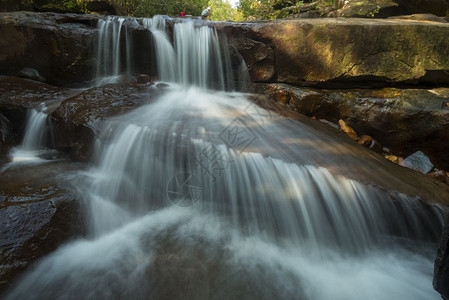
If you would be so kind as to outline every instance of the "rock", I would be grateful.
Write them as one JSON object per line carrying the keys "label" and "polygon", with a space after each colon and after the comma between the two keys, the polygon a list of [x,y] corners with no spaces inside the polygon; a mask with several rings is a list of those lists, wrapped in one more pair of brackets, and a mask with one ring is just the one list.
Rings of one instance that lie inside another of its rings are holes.
{"label": "rock", "polygon": [[305,3],[299,2],[290,6],[289,6],[278,8],[275,7],[275,9],[280,9],[276,18],[289,18],[296,17],[294,18],[302,17],[304,18],[319,17],[324,14],[320,9],[320,8],[317,2]]}
{"label": "rock", "polygon": [[[272,79],[275,74],[274,53],[272,48],[264,43],[247,38],[241,37],[243,38],[232,38],[230,45],[238,51],[239,55],[241,55],[245,58],[245,62],[248,68],[248,71],[252,81],[257,82],[266,82]],[[232,59],[234,62],[234,69],[236,69],[238,64],[240,64],[240,57]]]}
{"label": "rock", "polygon": [[169,87],[169,84],[165,83],[158,83],[156,86],[156,87],[161,88],[165,88]]}
{"label": "rock", "polygon": [[[365,87],[370,84],[384,86],[399,83],[415,84],[426,83],[449,84],[449,42],[446,38],[449,31],[449,24],[415,20],[343,19],[319,18],[315,19],[283,20],[268,22],[251,22],[239,23],[227,22],[213,23],[216,27],[227,34],[227,41],[233,53],[233,67],[237,73],[242,57],[247,62],[252,80],[258,82],[270,82],[274,81],[302,86],[337,87]],[[91,80],[96,62],[94,47],[97,32],[96,24],[102,16],[18,12],[0,14],[0,68],[3,74],[14,75],[25,67],[34,68],[50,83],[58,85]],[[155,74],[156,67],[148,53],[152,53],[153,47],[151,37],[147,29],[135,22],[128,21],[133,43],[136,73]]]}
{"label": "rock", "polygon": [[396,164],[399,164],[400,162],[398,157],[394,155],[386,155],[385,158],[390,161]]}
{"label": "rock", "polygon": [[0,113],[0,146],[10,143],[13,139],[13,130],[10,123],[8,119]]}
{"label": "rock", "polygon": [[38,74],[40,73],[35,69],[31,68],[23,68],[18,74],[18,76],[24,78],[38,81],[43,82],[45,82],[45,78],[44,78]]}
{"label": "rock", "polygon": [[383,153],[383,148],[381,144],[380,143],[373,139],[373,141],[370,147],[369,148],[369,149],[378,153],[381,154]]}
{"label": "rock", "polygon": [[447,102],[449,95],[449,88],[441,88],[428,90],[424,89],[403,89],[389,88],[372,90],[368,89],[352,90],[321,90],[306,88],[299,88],[284,84],[257,84],[255,88],[256,92],[267,95],[274,101],[278,101],[280,96],[288,101],[279,101],[285,103],[284,107],[309,116],[315,115],[319,119],[325,119],[335,123],[340,119],[347,120],[359,132],[365,133],[383,145],[389,148],[391,152],[401,156],[421,150],[429,156],[433,163],[441,169],[449,169],[449,145],[440,141],[449,140],[449,110],[441,108],[442,104]]}
{"label": "rock", "polygon": [[434,167],[430,160],[423,152],[419,151],[418,151],[409,156],[403,161],[399,164],[402,166],[410,168],[425,174],[429,173]]}
{"label": "rock", "polygon": [[435,290],[439,292],[444,299],[449,299],[449,224],[447,218],[446,220],[445,227],[442,234],[439,242],[437,256],[435,261],[434,268],[433,286]]}
{"label": "rock", "polygon": [[[12,13],[0,13],[0,70],[3,75],[15,75],[24,68],[32,68],[38,70],[41,76],[47,79],[48,84],[63,85],[88,81],[93,79],[97,62],[95,47],[98,32],[97,27],[98,20],[105,16],[91,15],[47,13],[18,12]],[[134,66],[134,72],[139,73],[155,74],[156,67],[150,54],[153,48],[151,35],[148,30],[133,19],[129,18],[125,22],[131,36],[133,52],[133,61],[138,62]],[[123,49],[125,46],[125,40],[126,30],[122,30]],[[122,51],[122,61],[126,60],[125,51]]]}
{"label": "rock", "polygon": [[146,84],[152,82],[151,77],[145,74],[138,74],[136,77],[137,83],[140,84]]}
{"label": "rock", "polygon": [[80,167],[59,162],[54,164],[51,168],[39,166],[30,166],[25,169],[10,169],[2,172],[0,179],[0,294],[12,284],[15,278],[33,262],[54,250],[69,239],[84,233],[84,222],[81,216],[79,204],[71,191],[64,188],[61,180],[55,178],[62,172],[66,172]]}
{"label": "rock", "polygon": [[358,141],[358,143],[378,153],[382,153],[382,146],[376,141],[371,137],[367,135],[362,135]]}
{"label": "rock", "polygon": [[370,147],[373,141],[373,140],[370,136],[366,135],[362,135],[358,141],[358,143],[368,148]]}
{"label": "rock", "polygon": [[371,1],[363,0],[354,0],[350,1],[346,1],[342,8],[331,12],[327,15],[330,17],[357,17],[361,18],[376,17],[382,17],[382,18],[390,16],[403,14],[404,12],[403,8],[398,5],[398,3],[393,0],[369,0]]}
{"label": "rock", "polygon": [[62,151],[69,152],[74,159],[84,161],[89,159],[91,154],[91,148],[95,137],[100,134],[106,120],[114,116],[120,115],[130,111],[143,104],[149,103],[157,92],[157,90],[150,87],[139,85],[129,86],[117,84],[111,84],[106,86],[89,89],[74,97],[64,101],[50,116],[54,130],[54,135],[55,147]]}
{"label": "rock", "polygon": [[[269,99],[265,93],[252,97],[254,103],[269,110],[270,106],[279,108],[283,116],[297,121],[289,121],[296,129],[297,134],[294,139],[287,140],[290,146],[282,151],[291,152],[292,157],[298,157],[296,164],[307,164],[312,161],[326,168],[333,174],[338,174],[357,181],[379,186],[386,190],[393,190],[406,195],[417,196],[433,203],[437,201],[449,205],[449,194],[441,191],[449,191],[449,185],[436,181],[416,171],[393,164],[380,155],[351,141],[340,131],[326,124],[311,119],[297,112],[287,109],[283,109],[283,105]],[[335,152],[346,154],[339,155],[337,160],[334,156]],[[383,170],[381,176],[372,170]],[[269,125],[265,130],[270,131]],[[317,134],[321,137],[318,141]],[[326,139],[323,135],[329,136]],[[277,123],[277,119],[272,120]],[[320,151],[316,151],[319,147]]]}
{"label": "rock", "polygon": [[356,141],[358,140],[358,137],[356,132],[349,126],[348,126],[344,120],[340,119],[339,121],[340,129],[344,132],[352,139]]}
{"label": "rock", "polygon": [[435,22],[448,23],[448,22],[445,18],[436,16],[437,15],[431,14],[411,14],[413,15],[395,16],[390,18],[399,19],[411,20],[422,21],[426,21]]}
{"label": "rock", "polygon": [[444,17],[448,15],[449,11],[449,2],[446,0],[396,0],[402,5],[408,7],[408,12],[414,14],[424,13],[428,13]]}
{"label": "rock", "polygon": [[40,75],[53,84],[64,84],[89,80],[93,77],[94,53],[93,44],[95,37],[96,21],[98,17],[83,15],[62,15],[46,13],[17,12],[0,14],[0,51],[0,68],[3,74],[14,75],[24,68],[33,68],[40,71]]}
{"label": "rock", "polygon": [[8,121],[4,128],[8,128],[12,131],[7,135],[10,137],[9,142],[13,144],[19,142],[19,139],[22,135],[26,122],[27,113],[28,109],[34,108],[38,107],[41,103],[46,103],[48,111],[52,111],[63,101],[75,95],[80,93],[80,91],[66,88],[59,88],[46,84],[21,78],[9,77],[0,77],[0,112]]}
{"label": "rock", "polygon": [[315,86],[324,88],[373,87],[383,87],[397,83],[418,84],[422,83],[449,84],[449,42],[447,38],[449,31],[449,24],[432,22],[394,19],[383,20],[379,19],[316,18],[312,19],[280,20],[267,22],[227,23],[217,24],[217,28],[222,28],[227,34],[228,41],[242,56],[247,61],[253,60],[252,53],[247,46],[256,43],[264,43],[259,48],[272,48],[274,61],[268,60],[264,64],[253,66],[253,72],[270,75],[274,69],[273,79],[264,79],[272,82],[292,84],[298,86]]}
{"label": "rock", "polygon": [[435,180],[437,180],[446,184],[449,184],[449,178],[446,173],[445,171],[441,170],[435,170],[432,172],[427,174],[427,176]]}

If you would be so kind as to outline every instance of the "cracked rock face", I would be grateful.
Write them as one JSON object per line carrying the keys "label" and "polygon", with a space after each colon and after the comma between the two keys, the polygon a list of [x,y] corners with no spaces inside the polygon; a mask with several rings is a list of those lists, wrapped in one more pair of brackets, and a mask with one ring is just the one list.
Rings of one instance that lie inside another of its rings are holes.
{"label": "cracked rock face", "polygon": [[[253,74],[263,73],[261,69],[274,68],[274,77],[263,81],[254,76],[253,81],[279,82],[302,86],[312,86],[337,88],[380,86],[402,83],[413,84],[426,83],[449,84],[449,77],[446,73],[449,69],[449,41],[446,37],[449,32],[449,24],[442,23],[395,19],[382,20],[378,19],[301,19],[268,22],[236,24],[227,23],[223,26],[228,35],[228,39],[242,55],[244,59],[250,61]],[[263,43],[272,50],[274,59],[269,61],[262,57],[259,61],[264,63],[255,63],[254,51],[247,51],[247,43],[242,42],[241,39],[250,39],[252,43]]]}

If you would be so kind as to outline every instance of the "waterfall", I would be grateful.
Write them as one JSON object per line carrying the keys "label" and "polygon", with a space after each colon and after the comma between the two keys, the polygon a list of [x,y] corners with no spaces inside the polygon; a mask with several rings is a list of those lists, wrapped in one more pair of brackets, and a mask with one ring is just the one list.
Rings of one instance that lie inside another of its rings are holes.
{"label": "waterfall", "polygon": [[[338,171],[341,164],[360,163],[326,134],[306,125],[260,108],[243,94],[225,91],[229,86],[226,58],[215,29],[189,21],[175,24],[173,28],[173,45],[167,34],[163,17],[143,20],[154,36],[160,79],[175,83],[166,88],[157,99],[127,114],[109,120],[101,137],[96,140],[92,167],[71,182],[83,198],[88,222],[89,237],[69,243],[42,260],[20,280],[5,299],[95,298],[101,299],[439,299],[438,295],[432,288],[433,244],[441,230],[443,220],[439,210],[415,198],[350,179]],[[397,180],[392,176],[373,168],[370,172],[384,176],[385,181]]]}
{"label": "waterfall", "polygon": [[174,24],[173,29],[173,46],[166,32],[165,19],[161,16],[155,16],[153,19],[143,19],[143,25],[151,31],[155,45],[157,59],[158,69],[160,80],[170,82],[176,82],[186,87],[192,85],[204,88],[212,88],[220,90],[230,90],[234,89],[233,77],[227,48],[222,46],[216,29],[201,24],[197,24],[191,20],[187,20]]}
{"label": "waterfall", "polygon": [[[133,23],[137,24],[136,19],[131,19],[125,20],[125,18],[119,17],[108,17],[104,20],[100,19],[97,26],[98,30],[97,43],[97,61],[95,73],[96,83],[98,85],[109,83],[115,83],[119,81],[121,75],[125,70],[128,75],[132,72],[132,55],[132,37],[128,26]],[[125,39],[124,56],[122,52],[122,31],[124,31]],[[122,64],[122,55],[126,58]]]}
{"label": "waterfall", "polygon": [[43,102],[38,108],[28,110],[26,126],[24,132],[24,136],[20,145],[13,150],[10,155],[12,163],[20,162],[38,162],[42,160],[41,157],[48,150],[45,148],[48,128],[47,125],[47,116],[46,112],[47,108]]}
{"label": "waterfall", "polygon": [[22,142],[20,148],[24,150],[39,150],[45,147],[46,129],[47,114],[45,112],[45,107],[40,110],[32,109],[28,110],[28,120],[25,131],[25,134]]}
{"label": "waterfall", "polygon": [[[297,243],[307,242],[315,245],[318,251],[320,245],[339,246],[348,251],[362,251],[381,241],[392,230],[394,234],[424,240],[432,235],[437,238],[439,227],[433,225],[433,218],[440,216],[437,211],[403,195],[397,195],[396,199],[387,193],[340,176],[334,176],[326,168],[314,166],[314,160],[311,156],[308,164],[291,163],[305,158],[294,154],[274,157],[251,150],[269,141],[251,113],[237,115],[249,103],[242,95],[229,99],[225,94],[213,95],[191,87],[188,91],[176,89],[164,96],[155,104],[137,110],[127,117],[134,121],[120,123],[112,122],[106,131],[115,133],[105,145],[97,144],[96,167],[89,176],[90,205],[92,235],[97,236],[121,226],[135,217],[168,205],[191,206],[196,203],[193,192],[181,189],[177,186],[191,177],[195,182],[189,188],[197,188],[202,197],[198,204],[203,212],[229,216],[234,228],[253,235],[267,235],[271,240],[281,236]],[[251,128],[242,139],[252,140],[252,144],[243,150],[232,143],[228,136],[240,130],[246,130],[247,126]],[[278,126],[277,143],[289,137],[283,126],[288,126],[280,118],[274,126]],[[416,206],[422,207],[422,217],[407,207]],[[401,217],[406,211],[408,218],[413,219],[409,224]],[[237,126],[229,129],[225,125]],[[178,191],[182,197],[176,197]]]}

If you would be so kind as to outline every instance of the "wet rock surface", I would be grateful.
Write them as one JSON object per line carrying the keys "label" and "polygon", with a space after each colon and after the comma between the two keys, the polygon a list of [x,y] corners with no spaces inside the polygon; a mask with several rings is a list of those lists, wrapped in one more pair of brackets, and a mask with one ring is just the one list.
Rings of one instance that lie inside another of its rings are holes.
{"label": "wet rock surface", "polygon": [[32,68],[23,68],[18,74],[18,76],[24,78],[32,80],[41,81],[39,82],[44,82],[47,80],[41,76],[40,75],[38,71]]}
{"label": "wet rock surface", "polygon": [[14,77],[5,77],[0,77],[0,109],[11,109],[24,110],[37,107],[41,103],[48,103],[48,104],[60,102],[81,92],[80,90],[57,87],[47,84],[25,79]]}
{"label": "wet rock surface", "polygon": [[87,160],[91,154],[91,147],[94,139],[100,132],[107,119],[123,114],[151,101],[154,95],[158,93],[159,88],[145,85],[114,85],[113,84],[95,88],[91,88],[76,96],[63,102],[51,115],[55,130],[54,134],[56,148],[70,152],[73,158],[80,160]]}
{"label": "wet rock surface", "polygon": [[58,162],[50,162],[42,165],[29,165],[25,168],[15,167],[0,170],[0,295],[10,286],[20,273],[41,257],[49,253],[68,240],[84,233],[84,222],[80,212],[80,205],[74,192],[70,190],[61,174],[67,174],[80,168],[80,165]]}
{"label": "wet rock surface", "polygon": [[70,89],[57,87],[35,81],[13,77],[0,77],[0,114],[4,117],[2,122],[3,126],[0,131],[4,134],[6,129],[9,128],[8,133],[8,139],[9,143],[14,144],[18,143],[23,133],[26,122],[27,110],[40,107],[41,103],[45,103],[50,112],[63,101],[81,92],[81,90]]}
{"label": "wet rock surface", "polygon": [[407,156],[417,151],[425,152],[435,165],[444,169],[449,169],[449,160],[447,155],[449,147],[445,141],[449,140],[449,109],[445,108],[448,101],[448,89],[444,88],[430,89],[398,89],[392,88],[373,90],[320,90],[294,87],[282,84],[259,84],[256,88],[256,92],[269,95],[272,100],[282,104],[286,108],[311,116],[337,123],[340,118],[344,120],[359,133],[369,135],[397,155]]}

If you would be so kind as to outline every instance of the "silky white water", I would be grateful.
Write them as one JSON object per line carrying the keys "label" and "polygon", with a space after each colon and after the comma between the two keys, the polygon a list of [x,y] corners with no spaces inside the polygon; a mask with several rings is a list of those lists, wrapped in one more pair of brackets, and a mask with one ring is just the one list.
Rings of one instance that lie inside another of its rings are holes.
{"label": "silky white water", "polygon": [[[120,81],[120,75],[125,73],[129,75],[132,71],[133,67],[132,35],[128,29],[130,24],[137,24],[137,21],[133,18],[126,19],[121,17],[108,17],[105,19],[99,19],[97,26],[98,30],[97,41],[97,49],[96,56],[97,62],[95,68],[95,82],[97,86],[105,84],[116,83]],[[125,38],[124,46],[122,46],[123,34]]]}
{"label": "silky white water", "polygon": [[[173,45],[163,29],[149,24],[155,39],[163,38],[158,47],[172,50],[160,51],[167,56],[157,61],[167,61],[169,87],[154,101],[129,113],[110,120],[95,145],[95,156],[90,169],[70,180],[83,198],[89,233],[86,238],[69,243],[43,259],[23,277],[7,295],[6,299],[343,299],[439,299],[431,286],[435,241],[443,221],[438,210],[414,198],[349,179],[339,173],[338,165],[354,160],[331,137],[307,125],[265,110],[253,103],[243,94],[209,90],[221,80],[214,73],[221,68],[203,66],[220,63],[217,57],[205,55],[218,48],[215,31],[189,23],[178,23],[178,32],[188,33],[173,38]],[[182,57],[193,48],[198,52],[198,68],[184,73]],[[176,41],[183,38],[200,41]],[[379,174],[389,179],[380,169]],[[208,58],[202,63],[200,57]]]}
{"label": "silky white water", "polygon": [[164,17],[156,15],[153,19],[143,19],[143,25],[151,31],[155,45],[155,49],[157,58],[158,72],[159,79],[163,81],[176,82],[186,87],[192,85],[203,88],[208,88],[212,87],[219,90],[232,90],[234,87],[233,80],[233,76],[226,47],[221,47],[219,36],[215,28],[200,25],[192,21],[173,24],[173,43],[171,43],[169,38],[166,33],[166,26]]}
{"label": "silky white water", "polygon": [[20,145],[14,148],[10,154],[11,162],[3,168],[7,168],[15,164],[39,163],[46,160],[43,157],[50,151],[45,147],[48,130],[46,108],[43,102],[38,108],[28,110],[27,121],[24,132],[24,136]]}

